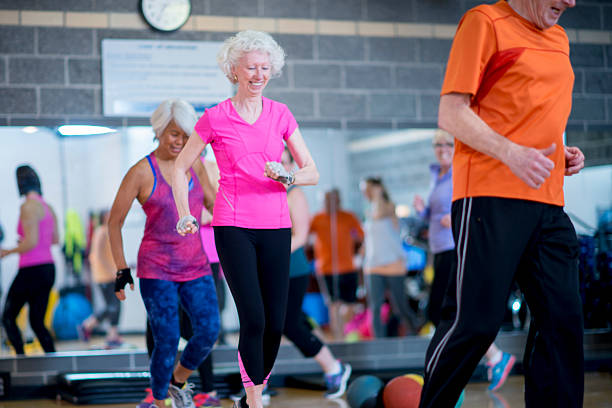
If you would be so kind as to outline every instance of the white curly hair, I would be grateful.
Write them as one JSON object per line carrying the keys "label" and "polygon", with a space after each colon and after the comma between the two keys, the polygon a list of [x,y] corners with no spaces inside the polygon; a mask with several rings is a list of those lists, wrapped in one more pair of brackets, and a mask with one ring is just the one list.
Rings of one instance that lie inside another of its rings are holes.
{"label": "white curly hair", "polygon": [[217,63],[227,78],[234,84],[237,82],[232,73],[232,68],[236,66],[240,58],[246,53],[253,51],[265,52],[269,55],[271,66],[271,78],[280,76],[283,67],[285,63],[285,53],[283,49],[268,33],[252,30],[244,30],[225,40],[217,55]]}

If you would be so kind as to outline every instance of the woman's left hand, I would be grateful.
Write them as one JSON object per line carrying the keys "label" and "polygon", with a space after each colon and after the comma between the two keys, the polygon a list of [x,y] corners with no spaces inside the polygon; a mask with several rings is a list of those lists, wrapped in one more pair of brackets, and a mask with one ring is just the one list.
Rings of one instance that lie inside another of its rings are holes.
{"label": "woman's left hand", "polygon": [[10,250],[2,249],[0,249],[0,259],[1,259],[10,254],[11,252]]}
{"label": "woman's left hand", "polygon": [[442,227],[446,228],[450,228],[451,226],[451,216],[450,214],[446,214],[440,219],[440,223]]}
{"label": "woman's left hand", "polygon": [[264,174],[265,176],[284,184],[292,184],[294,176],[290,173],[286,171],[282,164],[278,162],[266,162]]}

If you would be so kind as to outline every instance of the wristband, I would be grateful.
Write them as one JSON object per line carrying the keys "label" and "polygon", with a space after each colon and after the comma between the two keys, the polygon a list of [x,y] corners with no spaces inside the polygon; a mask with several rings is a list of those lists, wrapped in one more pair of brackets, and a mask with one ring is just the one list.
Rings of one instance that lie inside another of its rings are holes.
{"label": "wristband", "polygon": [[116,273],[115,288],[115,292],[119,292],[125,288],[128,283],[132,285],[135,284],[131,275],[131,268],[125,268],[117,271]]}

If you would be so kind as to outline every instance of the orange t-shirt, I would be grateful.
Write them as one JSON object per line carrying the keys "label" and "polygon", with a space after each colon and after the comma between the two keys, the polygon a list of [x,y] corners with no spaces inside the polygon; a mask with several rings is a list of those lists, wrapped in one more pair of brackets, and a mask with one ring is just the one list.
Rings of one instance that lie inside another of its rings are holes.
{"label": "orange t-shirt", "polygon": [[500,161],[477,151],[457,140],[453,162],[453,200],[477,196],[491,196],[529,200],[564,206],[563,187],[565,164],[563,134],[571,110],[572,92],[574,76],[569,57],[569,42],[564,30],[557,25],[545,30],[539,29],[516,13],[506,2],[502,0],[493,5],[482,5],[469,10],[460,21],[451,50],[441,94],[458,93],[471,94],[471,109],[496,132],[521,145],[542,149],[556,143],[556,150],[548,157],[556,164],[550,176],[539,189],[533,189],[513,174],[509,168]]}
{"label": "orange t-shirt", "polygon": [[[358,219],[352,213],[340,210],[336,215],[336,229],[337,233],[335,242],[337,258],[332,256],[332,240],[331,236],[332,228],[332,216],[325,212],[320,213],[314,216],[311,222],[310,231],[316,235],[314,248],[315,258],[315,264],[317,272],[324,275],[332,274],[335,268],[337,273],[349,273],[355,270],[353,259],[356,243],[363,240],[364,234]],[[337,261],[337,268],[332,267]]]}

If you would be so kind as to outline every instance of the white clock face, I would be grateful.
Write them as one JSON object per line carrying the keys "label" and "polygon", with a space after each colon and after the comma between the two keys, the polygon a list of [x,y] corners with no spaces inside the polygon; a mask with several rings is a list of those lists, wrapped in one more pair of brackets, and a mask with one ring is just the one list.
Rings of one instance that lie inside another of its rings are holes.
{"label": "white clock face", "polygon": [[162,31],[171,31],[176,30],[182,26],[187,20],[191,12],[191,5],[190,0],[142,0],[141,5],[144,18],[152,27]]}

